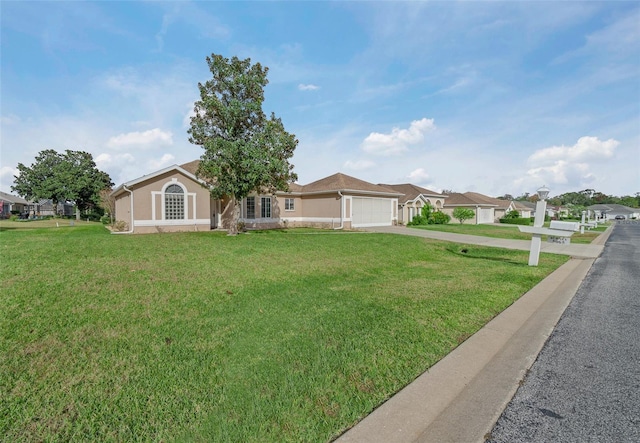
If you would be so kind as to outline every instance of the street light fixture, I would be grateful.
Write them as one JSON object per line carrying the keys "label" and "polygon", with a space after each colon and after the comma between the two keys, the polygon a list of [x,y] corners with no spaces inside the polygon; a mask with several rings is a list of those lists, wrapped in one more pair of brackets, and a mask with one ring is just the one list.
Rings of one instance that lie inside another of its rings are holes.
{"label": "street light fixture", "polygon": [[537,194],[539,198],[539,200],[543,200],[542,201],[546,200],[549,194],[550,190],[544,186],[537,190]]}

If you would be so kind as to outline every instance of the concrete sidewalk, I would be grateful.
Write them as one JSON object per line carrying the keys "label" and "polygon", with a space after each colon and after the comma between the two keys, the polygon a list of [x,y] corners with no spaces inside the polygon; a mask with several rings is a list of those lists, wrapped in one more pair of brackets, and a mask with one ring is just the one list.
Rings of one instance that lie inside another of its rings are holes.
{"label": "concrete sidewalk", "polygon": [[[336,440],[340,443],[355,442],[379,443],[426,442],[483,442],[533,363],[597,256],[586,258],[578,254],[592,254],[602,250],[612,228],[598,237],[593,245],[567,245],[572,246],[600,246],[595,248],[562,249],[565,253],[582,259],[573,259],[563,265],[439,362]],[[468,235],[446,234],[437,239],[490,246],[507,247],[501,239],[480,239]],[[410,235],[427,231],[417,229],[397,228],[379,230],[374,232],[395,232]],[[515,249],[522,249],[521,241],[505,240]]]}

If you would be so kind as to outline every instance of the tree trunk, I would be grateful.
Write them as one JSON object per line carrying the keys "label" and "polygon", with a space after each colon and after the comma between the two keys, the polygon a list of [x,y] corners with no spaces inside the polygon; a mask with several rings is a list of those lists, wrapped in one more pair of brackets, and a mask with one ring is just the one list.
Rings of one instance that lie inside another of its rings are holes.
{"label": "tree trunk", "polygon": [[233,208],[232,217],[228,231],[228,236],[236,236],[238,233],[238,226],[240,215],[240,202],[234,198],[233,201],[234,206]]}
{"label": "tree trunk", "polygon": [[78,206],[76,204],[75,210],[76,220],[79,221],[80,219],[80,211]]}

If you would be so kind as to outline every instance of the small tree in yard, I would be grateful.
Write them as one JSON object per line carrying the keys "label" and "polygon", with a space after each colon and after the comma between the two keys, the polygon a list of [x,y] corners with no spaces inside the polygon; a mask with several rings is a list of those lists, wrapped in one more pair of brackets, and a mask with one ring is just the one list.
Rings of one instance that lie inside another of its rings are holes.
{"label": "small tree in yard", "polygon": [[472,209],[460,207],[458,207],[453,210],[452,216],[456,219],[462,224],[467,220],[472,219],[475,215],[474,211]]}
{"label": "small tree in yard", "polygon": [[512,210],[505,214],[504,218],[507,219],[516,219],[520,217],[520,213],[516,210]]}
{"label": "small tree in yard", "polygon": [[112,224],[114,223],[115,207],[115,198],[111,194],[112,190],[109,188],[100,191],[99,195],[100,201],[100,205],[109,216],[110,223]]}
{"label": "small tree in yard", "polygon": [[268,68],[257,63],[252,65],[250,59],[241,60],[236,57],[229,59],[213,54],[206,59],[213,78],[203,84],[199,83],[200,98],[194,105],[195,114],[191,119],[191,126],[188,131],[190,143],[202,146],[204,150],[196,175],[209,185],[213,198],[232,197],[234,205],[233,217],[229,231],[230,235],[236,235],[241,201],[252,192],[288,190],[289,184],[297,179],[290,161],[298,142],[294,135],[287,132],[280,119],[273,114],[267,119],[262,109],[264,98],[263,88],[268,84],[267,76]]}

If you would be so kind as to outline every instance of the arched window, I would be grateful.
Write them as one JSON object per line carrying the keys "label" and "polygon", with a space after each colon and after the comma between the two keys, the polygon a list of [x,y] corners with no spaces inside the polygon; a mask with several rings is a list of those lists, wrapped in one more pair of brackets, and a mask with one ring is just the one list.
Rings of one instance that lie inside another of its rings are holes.
{"label": "arched window", "polygon": [[184,209],[185,204],[184,199],[184,190],[178,184],[172,184],[167,187],[165,191],[165,219],[170,220],[180,220],[185,218]]}

